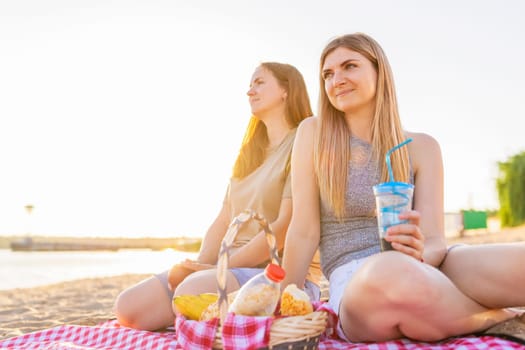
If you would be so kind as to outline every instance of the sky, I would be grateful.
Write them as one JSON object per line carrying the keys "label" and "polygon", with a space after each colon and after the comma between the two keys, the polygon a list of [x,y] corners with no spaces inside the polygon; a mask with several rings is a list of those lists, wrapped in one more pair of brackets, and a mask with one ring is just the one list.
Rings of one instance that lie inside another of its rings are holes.
{"label": "sky", "polygon": [[[374,37],[385,50],[393,69],[403,127],[408,130],[430,134],[441,144],[445,170],[445,211],[454,213],[462,209],[498,209],[495,180],[498,175],[498,163],[525,149],[523,130],[525,87],[524,2],[520,0],[486,1],[440,1],[268,0],[264,1],[202,0],[183,1],[137,0],[105,1],[93,0],[1,0],[0,5],[0,235],[15,235],[140,236],[202,236],[218,213],[250,113],[246,92],[254,69],[262,61],[277,61],[293,64],[304,74],[314,111],[317,107],[319,56],[326,43],[337,35],[361,31]],[[29,203],[35,207],[30,214],[24,209]]]}

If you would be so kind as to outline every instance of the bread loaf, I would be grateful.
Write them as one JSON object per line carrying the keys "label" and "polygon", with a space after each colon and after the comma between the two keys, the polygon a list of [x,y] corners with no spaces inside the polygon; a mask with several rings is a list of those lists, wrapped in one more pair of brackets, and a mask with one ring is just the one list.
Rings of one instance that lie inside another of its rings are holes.
{"label": "bread loaf", "polygon": [[280,307],[280,311],[281,315],[286,316],[295,316],[304,315],[313,312],[313,306],[307,293],[301,289],[300,289],[294,284],[289,284],[284,290],[281,297]]}

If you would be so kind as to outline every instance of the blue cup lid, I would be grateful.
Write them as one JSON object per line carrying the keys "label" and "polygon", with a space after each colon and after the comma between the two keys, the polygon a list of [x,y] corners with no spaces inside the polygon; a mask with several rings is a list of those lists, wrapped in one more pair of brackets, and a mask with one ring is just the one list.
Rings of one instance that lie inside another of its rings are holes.
{"label": "blue cup lid", "polygon": [[411,185],[413,184],[402,182],[384,182],[373,186],[374,193],[388,192],[392,192],[394,188],[398,190],[407,190],[412,189],[413,191],[414,185]]}

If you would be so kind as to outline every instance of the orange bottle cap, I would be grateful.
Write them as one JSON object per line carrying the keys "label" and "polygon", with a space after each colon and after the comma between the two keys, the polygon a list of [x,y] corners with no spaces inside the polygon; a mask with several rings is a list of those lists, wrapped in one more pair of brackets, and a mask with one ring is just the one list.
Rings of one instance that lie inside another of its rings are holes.
{"label": "orange bottle cap", "polygon": [[284,279],[285,275],[285,270],[278,265],[276,264],[271,263],[269,264],[268,264],[265,270],[266,272],[266,276],[271,280],[277,283],[281,282]]}

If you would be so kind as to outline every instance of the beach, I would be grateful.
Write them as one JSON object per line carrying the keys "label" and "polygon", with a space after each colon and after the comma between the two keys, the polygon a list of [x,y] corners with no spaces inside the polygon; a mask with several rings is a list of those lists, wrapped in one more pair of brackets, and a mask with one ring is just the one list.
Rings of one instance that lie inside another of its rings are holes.
{"label": "beach", "polygon": [[143,274],[129,274],[120,276],[85,279],[60,283],[40,287],[15,289],[6,291],[0,291],[0,304],[3,308],[0,312],[0,338],[11,337],[34,331],[65,324],[94,325],[105,321],[114,318],[112,311],[113,303],[119,292],[129,286],[151,275]]}
{"label": "beach", "polygon": [[[66,324],[87,325],[95,325],[114,318],[112,311],[113,303],[119,292],[128,287],[151,275],[147,274],[127,274],[118,276],[83,279],[30,288],[22,288],[0,291],[0,339],[16,336],[27,333]],[[507,229],[497,233],[467,233],[464,237],[449,239],[450,244],[462,242],[474,244],[481,244],[489,242],[506,242],[525,241],[525,226],[515,229]]]}
{"label": "beach", "polygon": [[146,274],[127,274],[118,276],[84,279],[31,288],[21,288],[4,291],[0,291],[0,339],[16,336],[27,333],[66,324],[89,325],[95,325],[114,318],[112,311],[113,303],[119,292],[128,287],[152,275]]}

